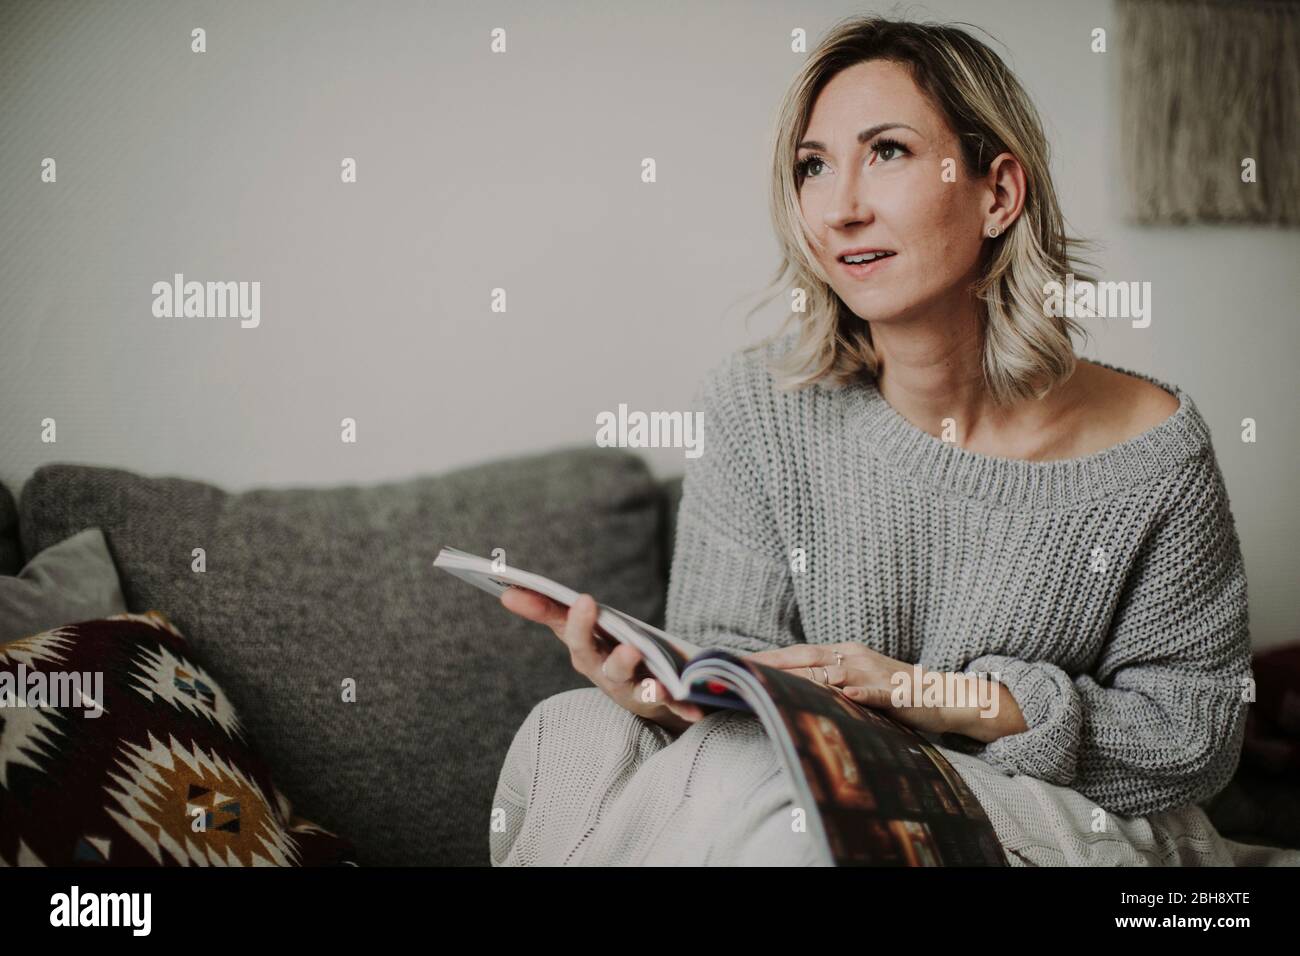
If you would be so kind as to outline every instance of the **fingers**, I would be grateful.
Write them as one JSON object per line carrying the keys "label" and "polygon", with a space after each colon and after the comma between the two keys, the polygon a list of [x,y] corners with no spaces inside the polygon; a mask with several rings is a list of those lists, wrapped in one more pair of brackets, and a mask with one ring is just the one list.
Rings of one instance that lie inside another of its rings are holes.
{"label": "fingers", "polygon": [[[596,628],[599,607],[589,594],[581,595],[571,608],[566,608],[543,595],[525,588],[511,586],[500,597],[501,604],[512,612],[529,620],[549,626],[569,649],[573,668],[598,684],[625,684],[637,680],[637,672],[643,661],[643,654],[631,645],[616,644],[607,654],[602,651],[603,641],[597,639]],[[696,704],[674,701],[662,683],[652,678],[646,678],[651,680],[651,702],[662,704],[679,717],[693,723],[703,718],[704,710]]]}
{"label": "fingers", "polygon": [[[633,691],[643,703],[665,705],[671,712],[691,723],[701,720],[704,716],[704,711],[698,704],[675,701],[663,683],[652,677],[646,677],[644,680],[649,682],[648,686],[637,686]],[[608,666],[610,671],[621,667],[622,663]],[[636,652],[637,661],[641,659],[640,653]],[[614,657],[612,653],[606,662]],[[617,670],[620,676],[624,672]],[[620,651],[627,646],[620,646]]]}
{"label": "fingers", "polygon": [[675,701],[667,698],[665,702],[670,711],[688,721],[693,723],[702,719],[704,715],[702,708],[695,704]]}
{"label": "fingers", "polygon": [[890,690],[874,687],[850,686],[843,688],[843,692],[846,697],[855,702],[874,709],[889,710],[895,710]]}
{"label": "fingers", "polygon": [[705,711],[697,704],[675,700],[664,685],[659,681],[651,678],[652,692],[651,698],[648,702],[663,704],[673,713],[691,723],[695,722],[703,718]]}
{"label": "fingers", "polygon": [[759,664],[789,671],[809,679],[834,685],[842,682],[829,677],[823,678],[822,668],[826,668],[828,674],[856,670],[864,674],[863,667],[898,663],[886,658],[862,644],[850,642],[828,644],[799,644],[757,652],[747,655],[747,659]]}
{"label": "fingers", "polygon": [[625,644],[620,644],[606,657],[602,666],[602,671],[609,680],[616,683],[625,683],[633,680],[637,667],[643,659],[642,655],[635,647]]}
{"label": "fingers", "polygon": [[[869,672],[853,667],[829,665],[825,667],[825,677],[824,682],[833,686],[866,686],[874,683],[872,676]],[[818,666],[813,668],[815,678],[820,682],[822,678],[822,667]]]}
{"label": "fingers", "polygon": [[599,612],[596,602],[588,595],[582,594],[572,608],[568,608],[539,593],[516,586],[512,586],[501,594],[501,603],[509,610],[529,620],[548,626],[569,649],[572,662],[576,670],[595,681],[595,673],[600,667],[602,656],[601,647],[603,643],[595,634],[595,622]]}
{"label": "fingers", "polygon": [[[879,677],[868,671],[853,667],[829,666],[826,670],[825,684],[841,691],[847,698],[855,702],[874,709],[889,709],[893,707],[892,688],[880,686]],[[814,681],[821,682],[821,667],[813,667]]]}
{"label": "fingers", "polygon": [[756,663],[783,669],[791,669],[816,665],[821,666],[835,663],[835,655],[838,645],[821,645],[797,644],[791,646],[766,650],[748,655],[748,659]]}
{"label": "fingers", "polygon": [[580,672],[594,681],[602,663],[601,656],[598,652],[592,631],[598,614],[597,604],[589,595],[583,593],[569,610],[561,638],[569,648],[573,666]]}
{"label": "fingers", "polygon": [[561,605],[547,597],[536,592],[516,586],[511,586],[500,597],[501,604],[512,612],[529,620],[555,628],[564,628],[568,611]]}
{"label": "fingers", "polygon": [[[642,685],[633,687],[631,692],[644,703],[665,705],[671,712],[689,723],[695,723],[704,717],[703,709],[696,704],[674,701],[663,683],[650,676],[639,682],[635,673],[644,656],[635,648],[629,645],[620,645],[607,656],[602,667],[602,672],[610,681],[620,683],[638,683]],[[648,687],[643,683],[648,681]]]}

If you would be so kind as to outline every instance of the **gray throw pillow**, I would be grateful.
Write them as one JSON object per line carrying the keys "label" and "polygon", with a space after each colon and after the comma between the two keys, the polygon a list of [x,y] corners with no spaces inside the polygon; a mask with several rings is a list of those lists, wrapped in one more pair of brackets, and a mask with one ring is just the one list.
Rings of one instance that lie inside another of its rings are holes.
{"label": "gray throw pillow", "polygon": [[116,569],[101,529],[88,528],[40,552],[15,576],[0,576],[0,645],[60,626],[109,617],[127,610]]}

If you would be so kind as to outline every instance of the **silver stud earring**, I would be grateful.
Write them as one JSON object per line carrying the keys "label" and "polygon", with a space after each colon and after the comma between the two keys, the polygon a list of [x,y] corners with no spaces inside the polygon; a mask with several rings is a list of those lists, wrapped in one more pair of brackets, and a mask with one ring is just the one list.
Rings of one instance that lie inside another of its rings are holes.
{"label": "silver stud earring", "polygon": [[999,232],[998,227],[992,224],[988,229],[988,236],[992,238],[997,236]]}

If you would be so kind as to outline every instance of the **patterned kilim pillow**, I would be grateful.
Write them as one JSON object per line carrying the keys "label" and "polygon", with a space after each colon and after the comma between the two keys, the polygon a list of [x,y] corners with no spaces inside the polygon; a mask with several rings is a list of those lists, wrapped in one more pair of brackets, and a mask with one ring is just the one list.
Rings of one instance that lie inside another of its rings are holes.
{"label": "patterned kilim pillow", "polygon": [[270,772],[240,724],[236,711],[217,683],[188,656],[185,641],[163,613],[151,611],[74,624],[0,645],[0,865],[340,865],[354,862],[350,843],[292,814],[290,803],[274,786]]}

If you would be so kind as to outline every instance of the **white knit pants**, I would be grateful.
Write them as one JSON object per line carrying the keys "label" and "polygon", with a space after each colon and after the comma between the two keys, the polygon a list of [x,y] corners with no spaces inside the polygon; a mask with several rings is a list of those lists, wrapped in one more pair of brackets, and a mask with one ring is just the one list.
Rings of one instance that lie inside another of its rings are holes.
{"label": "white knit pants", "polygon": [[[502,767],[493,804],[490,844],[492,865],[818,865],[824,859],[814,837],[792,825],[795,791],[782,762],[756,717],[728,710],[711,713],[675,739],[665,729],[631,714],[594,687],[560,693],[536,705],[518,730]],[[1219,836],[1201,809],[1190,807],[1142,818],[1096,813],[1096,805],[1075,791],[1023,776],[1007,776],[978,758],[940,747],[988,813],[1011,865],[1300,865],[1300,853],[1235,843]]]}

